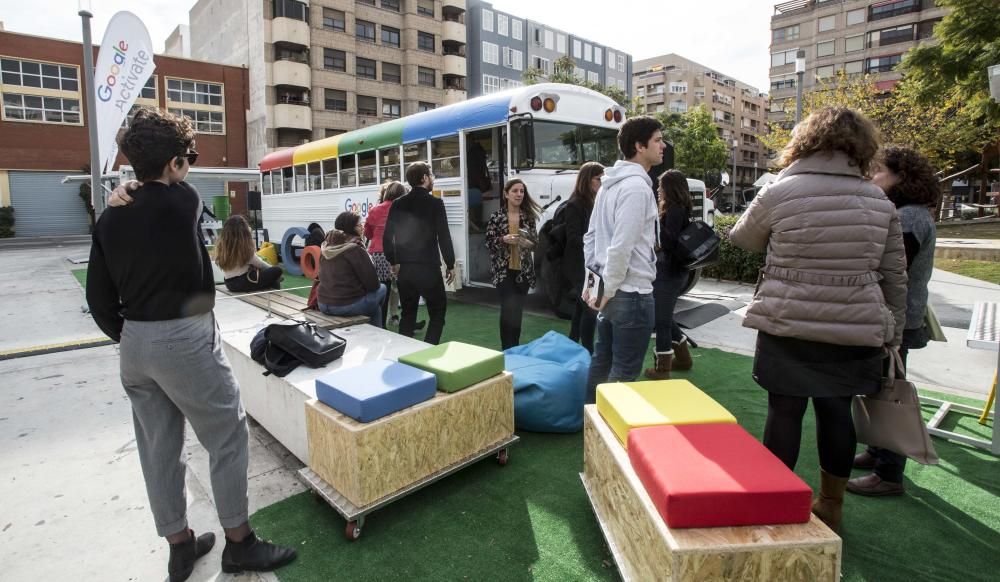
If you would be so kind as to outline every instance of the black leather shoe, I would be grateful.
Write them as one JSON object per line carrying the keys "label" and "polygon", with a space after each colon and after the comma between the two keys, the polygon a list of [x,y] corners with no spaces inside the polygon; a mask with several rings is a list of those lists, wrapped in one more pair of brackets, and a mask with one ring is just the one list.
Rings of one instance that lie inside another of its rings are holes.
{"label": "black leather shoe", "polygon": [[209,532],[196,537],[193,531],[189,530],[190,537],[188,541],[177,544],[170,544],[170,553],[168,565],[169,582],[182,582],[188,579],[193,571],[196,561],[211,551],[215,542],[215,535]]}
{"label": "black leather shoe", "polygon": [[423,329],[426,325],[426,320],[420,320],[415,323],[414,328],[415,331],[419,331]]}
{"label": "black leather shoe", "polygon": [[260,540],[256,536],[252,531],[242,542],[235,542],[228,540],[222,556],[222,571],[226,573],[240,573],[244,571],[271,571],[286,565],[294,560],[297,555],[295,550]]}

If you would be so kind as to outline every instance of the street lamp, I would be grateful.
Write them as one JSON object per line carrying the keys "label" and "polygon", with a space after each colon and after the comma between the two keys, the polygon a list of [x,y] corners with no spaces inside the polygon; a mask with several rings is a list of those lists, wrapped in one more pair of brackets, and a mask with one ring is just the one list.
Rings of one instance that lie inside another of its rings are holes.
{"label": "street lamp", "polygon": [[91,33],[91,20],[94,15],[90,12],[91,4],[90,0],[80,0],[78,14],[81,18],[82,24],[83,69],[82,76],[84,92],[86,99],[86,123],[88,127],[90,148],[91,192],[92,203],[95,211],[95,225],[104,210],[104,198],[101,182],[101,169],[99,159],[94,78],[93,47]]}
{"label": "street lamp", "polygon": [[732,141],[733,161],[732,188],[732,209],[735,214],[737,202],[736,195],[736,158],[737,148],[739,144],[738,140],[734,138]]}
{"label": "street lamp", "polygon": [[801,119],[802,113],[803,87],[803,80],[806,69],[805,56],[805,50],[801,49],[797,51],[795,63],[795,70],[797,77],[797,86],[796,105],[795,124],[797,125]]}

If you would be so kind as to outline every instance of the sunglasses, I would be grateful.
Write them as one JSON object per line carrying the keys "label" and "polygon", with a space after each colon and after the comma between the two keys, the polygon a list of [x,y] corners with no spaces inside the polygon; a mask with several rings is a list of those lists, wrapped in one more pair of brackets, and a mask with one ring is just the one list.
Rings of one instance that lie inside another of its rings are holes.
{"label": "sunglasses", "polygon": [[198,158],[199,153],[193,149],[177,157],[182,157],[186,158],[189,164],[193,166],[196,162]]}

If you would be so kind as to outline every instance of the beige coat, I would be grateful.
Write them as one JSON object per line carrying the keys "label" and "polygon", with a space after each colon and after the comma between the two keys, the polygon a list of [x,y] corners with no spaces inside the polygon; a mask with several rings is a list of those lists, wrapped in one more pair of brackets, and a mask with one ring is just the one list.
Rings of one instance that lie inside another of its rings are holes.
{"label": "beige coat", "polygon": [[905,322],[907,282],[904,246],[896,209],[879,187],[862,177],[858,168],[851,165],[846,155],[838,153],[831,155],[818,154],[794,162],[760,192],[732,230],[729,239],[740,248],[768,253],[743,325],[774,335],[848,346],[899,346]]}

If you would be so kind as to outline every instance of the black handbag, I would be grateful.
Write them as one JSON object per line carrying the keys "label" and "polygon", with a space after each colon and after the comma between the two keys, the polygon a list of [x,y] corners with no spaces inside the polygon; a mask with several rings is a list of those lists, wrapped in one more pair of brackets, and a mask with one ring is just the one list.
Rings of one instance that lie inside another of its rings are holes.
{"label": "black handbag", "polygon": [[298,322],[290,324],[271,324],[266,328],[265,337],[269,345],[280,349],[307,366],[314,368],[322,367],[342,356],[346,348],[346,340],[310,322]]}
{"label": "black handbag", "polygon": [[684,266],[689,269],[699,269],[711,265],[718,261],[721,239],[711,226],[702,221],[698,220],[690,223],[680,234],[675,252]]}

